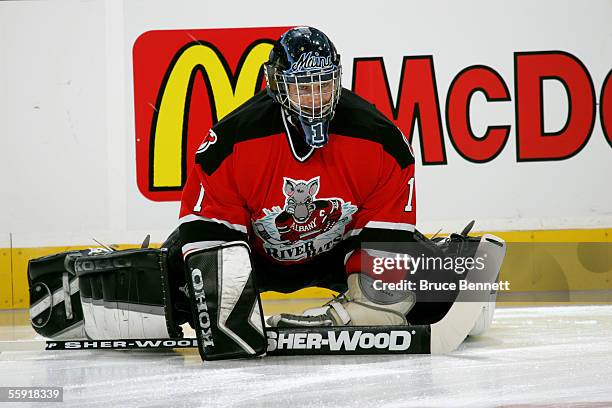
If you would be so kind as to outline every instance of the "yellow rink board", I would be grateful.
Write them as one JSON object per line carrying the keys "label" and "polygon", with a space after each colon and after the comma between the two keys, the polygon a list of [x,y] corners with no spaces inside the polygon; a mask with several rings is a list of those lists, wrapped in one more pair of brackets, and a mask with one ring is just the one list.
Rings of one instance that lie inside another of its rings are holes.
{"label": "yellow rink board", "polygon": [[2,248],[0,251],[0,309],[9,309],[13,308],[13,290],[12,277],[11,254],[10,248]]}
{"label": "yellow rink board", "polygon": [[[612,245],[600,246],[579,244],[587,242],[612,243],[612,228],[604,229],[518,231],[514,232],[490,232],[508,241],[508,251],[499,279],[511,281],[511,291],[523,292],[536,291],[580,290],[601,290],[612,289]],[[29,304],[27,273],[27,266],[30,259],[65,251],[86,248],[91,246],[71,246],[66,247],[12,248],[0,248],[0,309],[14,309],[27,308]],[[331,297],[335,292],[320,288],[307,288],[288,295],[269,291],[261,295],[264,300],[301,299],[318,299]],[[136,244],[117,245],[117,249],[123,249],[140,247]],[[545,243],[568,243],[560,245],[549,245]],[[529,243],[516,246],[511,243]],[[471,235],[479,235],[484,232],[475,232]]]}
{"label": "yellow rink board", "polygon": [[508,242],[506,257],[500,275],[500,280],[509,280],[512,292],[551,291],[587,291],[612,289],[612,229],[591,230],[534,231],[530,232],[503,232],[495,233]]}

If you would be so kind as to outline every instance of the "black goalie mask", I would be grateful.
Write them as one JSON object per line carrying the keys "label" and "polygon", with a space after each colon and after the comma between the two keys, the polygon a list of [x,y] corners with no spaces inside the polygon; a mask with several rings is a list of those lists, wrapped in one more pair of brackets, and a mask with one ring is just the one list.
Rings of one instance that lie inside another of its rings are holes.
{"label": "black goalie mask", "polygon": [[283,34],[270,53],[269,60],[264,66],[268,93],[287,111],[299,121],[307,144],[316,148],[322,147],[327,143],[329,122],[332,118],[340,96],[341,88],[341,70],[340,57],[330,39],[323,32],[311,27],[296,27]]}

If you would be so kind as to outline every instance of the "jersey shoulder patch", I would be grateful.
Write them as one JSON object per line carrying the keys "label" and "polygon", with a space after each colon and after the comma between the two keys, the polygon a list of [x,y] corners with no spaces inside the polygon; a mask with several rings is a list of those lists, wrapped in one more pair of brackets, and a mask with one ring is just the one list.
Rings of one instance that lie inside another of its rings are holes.
{"label": "jersey shoulder patch", "polygon": [[200,164],[205,173],[212,174],[233,151],[236,144],[245,141],[277,134],[283,131],[280,107],[267,95],[265,91],[261,91],[233,111],[213,126],[204,138],[196,153],[196,162]]}

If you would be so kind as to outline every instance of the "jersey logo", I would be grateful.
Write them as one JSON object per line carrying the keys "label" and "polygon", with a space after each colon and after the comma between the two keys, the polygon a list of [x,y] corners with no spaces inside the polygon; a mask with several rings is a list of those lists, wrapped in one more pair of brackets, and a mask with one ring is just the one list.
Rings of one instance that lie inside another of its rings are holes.
{"label": "jersey logo", "polygon": [[357,211],[357,207],[338,198],[317,199],[317,195],[320,185],[320,178],[316,177],[310,180],[295,180],[285,176],[284,181],[283,192],[285,196],[285,204],[283,208],[276,206],[270,210],[264,209],[265,216],[253,222],[254,231],[263,242],[263,248],[266,254],[279,261],[298,261],[315,256],[322,252],[330,251],[336,244],[342,241],[345,227],[352,219],[352,215]]}
{"label": "jersey logo", "polygon": [[208,147],[216,142],[218,138],[215,132],[211,129],[210,129],[206,136],[204,138],[201,144],[197,149],[197,153],[200,153],[206,150],[207,150]]}

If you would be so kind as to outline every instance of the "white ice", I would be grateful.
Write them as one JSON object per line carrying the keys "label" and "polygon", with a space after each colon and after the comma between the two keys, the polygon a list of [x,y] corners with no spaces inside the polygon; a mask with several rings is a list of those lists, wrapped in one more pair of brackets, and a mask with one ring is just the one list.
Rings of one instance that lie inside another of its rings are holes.
{"label": "white ice", "polygon": [[[612,407],[612,306],[565,306],[561,307],[498,308],[492,328],[482,337],[469,339],[455,352],[449,355],[268,357],[251,360],[202,362],[196,350],[161,352],[139,351],[9,351],[0,352],[0,386],[61,386],[64,390],[63,406],[76,407],[303,407],[428,407],[432,406],[489,407]],[[12,340],[34,335],[29,327],[0,327],[0,339]],[[17,343],[13,341],[0,346],[0,351]],[[32,407],[43,407],[43,403],[31,403]],[[0,408],[9,407],[9,403],[0,403]],[[28,406],[20,402],[16,407]]]}

